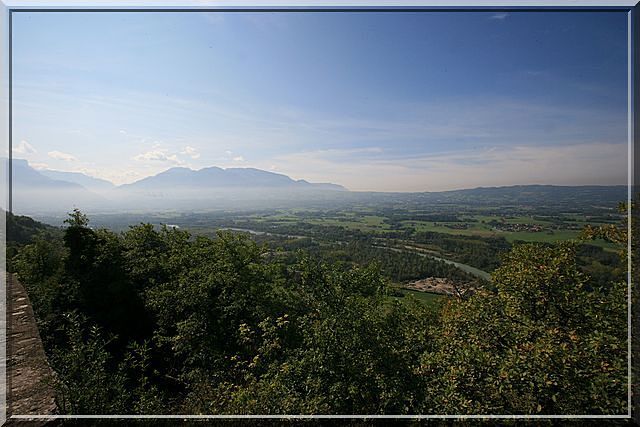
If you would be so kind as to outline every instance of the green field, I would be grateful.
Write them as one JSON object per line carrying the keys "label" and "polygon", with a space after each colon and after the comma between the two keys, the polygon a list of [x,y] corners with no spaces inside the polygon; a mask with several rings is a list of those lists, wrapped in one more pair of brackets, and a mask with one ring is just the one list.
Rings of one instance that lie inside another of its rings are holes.
{"label": "green field", "polygon": [[489,226],[481,223],[469,223],[468,229],[453,229],[446,226],[447,225],[454,225],[457,223],[437,222],[434,226],[434,222],[418,221],[402,221],[403,224],[409,227],[413,227],[420,232],[435,232],[458,235],[477,235],[486,237],[495,235],[497,233],[491,230]]}
{"label": "green field", "polygon": [[[414,227],[417,231],[434,232],[456,235],[490,237],[503,237],[511,243],[519,241],[550,243],[562,241],[578,239],[581,231],[577,230],[563,230],[565,229],[535,232],[531,231],[506,231],[493,229],[488,225],[480,222],[470,223],[467,229],[453,229],[446,226],[456,223],[438,223],[434,227],[433,222],[415,221],[402,221],[408,226]],[[547,225],[551,223],[526,217],[518,217],[504,221],[510,223]],[[607,249],[613,249],[614,245],[603,240],[596,240],[589,243]],[[483,219],[488,220],[495,219],[498,217],[478,216],[478,220]],[[582,222],[581,225],[587,225],[587,222]]]}
{"label": "green field", "polygon": [[350,229],[356,229],[362,231],[380,231],[389,230],[389,225],[384,222],[385,218],[381,216],[371,215],[358,216],[354,215],[349,215],[348,218],[343,219],[331,218],[321,218],[303,219],[302,221],[307,223],[328,226],[341,226]]}
{"label": "green field", "polygon": [[[523,215],[501,217],[495,215],[473,214],[459,215],[467,221],[467,229],[450,228],[462,222],[450,222],[406,220],[400,221],[401,229],[413,228],[419,232],[434,232],[462,236],[503,237],[510,243],[518,241],[550,243],[562,241],[578,239],[581,231],[569,229],[550,229],[555,223],[551,220],[546,220]],[[366,233],[384,233],[394,231],[384,215],[375,215],[374,209],[359,209],[355,211],[346,211],[334,212],[327,216],[317,215],[321,212],[310,210],[302,211],[282,210],[266,215],[257,214],[248,216],[256,223],[279,225],[293,225],[303,223],[324,226],[343,227],[349,230],[356,230]],[[498,230],[489,225],[489,221],[499,221],[509,224],[536,224],[546,228],[543,232]],[[577,221],[570,221],[571,225],[585,226],[590,223],[582,217],[574,215],[565,216]],[[613,250],[615,246],[605,241],[599,240],[590,243],[608,250]]]}

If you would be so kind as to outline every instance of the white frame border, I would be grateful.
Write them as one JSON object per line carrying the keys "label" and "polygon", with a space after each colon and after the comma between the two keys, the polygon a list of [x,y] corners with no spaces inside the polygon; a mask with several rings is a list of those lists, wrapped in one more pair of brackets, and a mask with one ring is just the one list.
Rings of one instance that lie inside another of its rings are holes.
{"label": "white frame border", "polygon": [[[439,1],[419,0],[255,0],[154,0],[86,0],[85,5],[77,0],[0,0],[0,32],[3,36],[0,45],[0,143],[7,150],[11,159],[11,75],[11,12],[118,11],[128,12],[141,11],[196,11],[255,10],[268,11],[306,9],[406,9],[461,10],[516,11],[520,9],[574,10],[597,9],[613,9],[628,10],[628,171],[628,316],[628,413],[624,415],[404,415],[125,415],[12,415],[9,419],[24,421],[31,420],[77,419],[309,419],[476,419],[632,419],[632,347],[631,214],[631,207],[634,165],[634,93],[634,51],[633,16],[637,4],[637,0],[569,0],[547,1],[523,0],[462,0]],[[7,421],[6,330],[6,232],[5,215],[0,215],[0,396],[0,423]],[[0,204],[10,207],[10,171],[2,170],[0,174]]]}

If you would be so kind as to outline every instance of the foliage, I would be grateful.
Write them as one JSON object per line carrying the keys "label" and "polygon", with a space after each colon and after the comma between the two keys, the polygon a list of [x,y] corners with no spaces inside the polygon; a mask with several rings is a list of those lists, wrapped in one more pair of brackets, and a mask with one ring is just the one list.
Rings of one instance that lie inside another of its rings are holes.
{"label": "foliage", "polygon": [[500,263],[500,255],[504,253],[510,249],[510,245],[504,237],[453,236],[441,233],[433,232],[421,232],[414,235],[414,240],[419,243],[435,245],[450,254],[456,261],[468,264],[480,269],[491,271],[498,267]]}
{"label": "foliage", "polygon": [[[333,230],[336,240],[327,252],[311,239],[299,244],[300,251],[282,252],[237,233],[221,232],[213,237],[193,236],[179,229],[141,224],[121,233],[91,228],[87,216],[75,210],[67,221],[63,237],[44,237],[22,246],[13,260],[18,277],[28,289],[52,366],[57,373],[60,408],[66,413],[301,413],[328,414],[503,413],[518,414],[585,413],[617,414],[626,411],[626,324],[625,287],[621,281],[611,280],[603,287],[594,286],[580,264],[584,249],[575,245],[519,244],[505,254],[492,279],[496,291],[485,290],[466,300],[449,299],[442,309],[409,298],[401,303],[394,299],[389,281],[429,274],[467,278],[450,265],[373,246],[371,239],[353,230],[348,244],[340,244],[345,230]],[[611,263],[605,255],[597,254],[603,265]],[[469,245],[484,245],[471,239]]]}
{"label": "foliage", "polygon": [[[621,258],[625,259],[627,254],[628,230],[628,226],[627,222],[629,219],[627,215],[627,209],[629,205],[626,203],[620,203],[618,206],[618,211],[624,215],[621,219],[620,224],[610,224],[595,226],[587,225],[581,234],[581,238],[587,240],[601,239],[620,245],[619,251],[620,251]],[[630,207],[634,210],[634,205]]]}
{"label": "foliage", "polygon": [[51,356],[52,363],[59,378],[57,382],[57,402],[59,407],[64,413],[77,414],[99,413],[100,414],[125,413],[127,409],[128,390],[125,385],[125,378],[118,372],[110,372],[108,367],[111,357],[106,348],[107,342],[103,337],[99,329],[95,326],[86,331],[80,316],[73,312],[65,316],[67,322],[65,329],[68,339],[66,347],[56,347]]}
{"label": "foliage", "polygon": [[5,215],[6,221],[6,249],[7,271],[14,272],[15,268],[12,261],[21,248],[28,244],[33,243],[36,239],[43,240],[50,240],[60,236],[60,230],[54,227],[36,221],[29,217],[16,215],[0,210],[0,213]]}
{"label": "foliage", "polygon": [[439,411],[466,413],[555,414],[598,414],[624,413],[626,404],[626,330],[625,283],[614,283],[608,292],[588,291],[585,287],[586,278],[577,269],[575,261],[575,247],[569,244],[550,247],[528,244],[515,247],[493,277],[498,293],[481,293],[466,301],[451,303],[443,310],[441,333],[438,337],[438,351],[424,355],[422,373],[436,379],[435,393],[431,395]]}

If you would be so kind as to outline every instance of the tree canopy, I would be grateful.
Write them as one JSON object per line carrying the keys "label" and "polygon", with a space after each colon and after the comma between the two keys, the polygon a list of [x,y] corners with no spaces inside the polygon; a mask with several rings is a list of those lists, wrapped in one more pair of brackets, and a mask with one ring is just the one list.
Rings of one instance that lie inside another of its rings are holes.
{"label": "tree canopy", "polygon": [[357,266],[322,261],[302,250],[292,257],[281,257],[275,250],[236,233],[222,232],[212,239],[172,228],[140,224],[122,233],[90,228],[87,216],[76,210],[69,217],[62,237],[45,236],[22,247],[12,260],[17,275],[29,291],[49,358],[58,376],[58,397],[60,409],[71,414],[111,413],[306,414],[626,414],[626,284],[618,280],[601,287],[586,286],[588,278],[579,267],[576,245],[521,244],[509,250],[493,274],[493,287],[464,300],[450,297],[435,309],[410,298],[404,303],[390,297],[392,290],[379,265]]}

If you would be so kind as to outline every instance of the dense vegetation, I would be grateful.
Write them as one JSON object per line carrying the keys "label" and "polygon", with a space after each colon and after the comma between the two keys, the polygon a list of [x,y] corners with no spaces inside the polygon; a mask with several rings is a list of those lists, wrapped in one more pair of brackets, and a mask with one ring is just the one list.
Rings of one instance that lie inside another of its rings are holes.
{"label": "dense vegetation", "polygon": [[[391,297],[390,279],[404,273],[391,265],[404,257],[407,271],[422,268],[450,268],[371,246],[365,252],[362,238],[340,245],[343,231],[333,230],[334,248],[343,247],[343,254],[319,257],[318,245],[304,239],[304,250],[283,252],[236,233],[222,232],[213,237],[195,236],[179,229],[141,224],[121,233],[89,227],[88,218],[77,210],[69,216],[63,234],[34,235],[22,243],[11,265],[29,292],[49,359],[58,376],[58,403],[66,413],[188,413],[467,414],[626,414],[626,284],[621,280],[591,279],[584,271],[587,254],[575,244],[523,244],[501,248],[503,261],[493,272],[493,290],[484,290],[465,300],[450,298],[437,310],[409,297],[400,302]],[[590,229],[590,237],[611,237],[612,230]],[[482,240],[472,239],[470,253],[483,253]],[[426,245],[443,237],[423,235]],[[386,257],[392,261],[369,265],[370,260]],[[607,256],[596,250],[605,265]]]}
{"label": "dense vegetation", "polygon": [[510,249],[510,244],[503,238],[483,238],[475,236],[452,236],[440,233],[432,232],[421,232],[415,234],[414,240],[419,243],[424,243],[434,245],[444,250],[459,262],[465,263],[487,271],[492,271],[500,265],[500,256]]}
{"label": "dense vegetation", "polygon": [[32,243],[37,236],[45,238],[52,235],[61,236],[60,230],[56,228],[39,222],[27,216],[23,216],[8,214],[3,210],[0,210],[0,215],[5,215],[6,221],[6,233],[7,252],[6,256],[9,270],[11,270],[11,260],[15,255],[20,247],[28,243]]}

